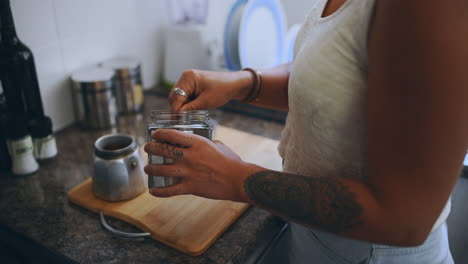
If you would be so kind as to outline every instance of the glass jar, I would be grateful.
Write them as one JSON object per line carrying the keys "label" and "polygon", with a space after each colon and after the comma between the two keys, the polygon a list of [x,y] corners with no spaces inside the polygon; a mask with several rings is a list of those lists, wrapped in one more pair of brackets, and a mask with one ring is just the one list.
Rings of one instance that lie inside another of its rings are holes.
{"label": "glass jar", "polygon": [[[202,136],[211,140],[212,138],[212,127],[209,116],[209,112],[204,110],[198,110],[196,111],[183,111],[179,112],[159,111],[152,111],[151,116],[151,120],[147,130],[148,141],[155,141],[151,139],[151,135],[155,130],[163,128],[164,129],[173,129]],[[175,177],[167,177],[155,175],[148,175],[148,188],[157,188],[170,186],[178,183],[179,179]],[[160,156],[148,155],[148,164],[159,165],[163,164],[165,165],[174,163],[172,159],[166,158]]]}

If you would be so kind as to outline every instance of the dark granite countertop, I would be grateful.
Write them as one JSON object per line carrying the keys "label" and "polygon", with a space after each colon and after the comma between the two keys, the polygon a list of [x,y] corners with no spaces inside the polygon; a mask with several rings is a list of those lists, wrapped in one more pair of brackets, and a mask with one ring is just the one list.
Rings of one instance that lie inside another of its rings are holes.
{"label": "dark granite countertop", "polygon": [[[57,253],[80,263],[249,263],[253,263],[284,225],[281,220],[262,210],[251,207],[201,256],[191,257],[151,239],[136,240],[123,240],[113,236],[101,227],[98,215],[69,203],[66,196],[68,191],[92,175],[92,143],[100,136],[113,130],[85,131],[76,126],[72,126],[61,131],[56,134],[59,155],[57,159],[41,166],[40,171],[32,175],[18,176],[3,173],[0,177],[0,226],[6,227],[33,240]],[[283,125],[276,123],[225,112],[213,110],[210,115],[219,124],[272,138],[279,139]],[[140,145],[144,145],[146,133],[147,115],[139,114],[120,117],[116,131],[135,135]],[[168,104],[165,98],[147,94],[144,114],[154,109],[168,109]],[[131,232],[139,232],[136,228],[116,219],[109,219],[110,224],[119,229]]]}

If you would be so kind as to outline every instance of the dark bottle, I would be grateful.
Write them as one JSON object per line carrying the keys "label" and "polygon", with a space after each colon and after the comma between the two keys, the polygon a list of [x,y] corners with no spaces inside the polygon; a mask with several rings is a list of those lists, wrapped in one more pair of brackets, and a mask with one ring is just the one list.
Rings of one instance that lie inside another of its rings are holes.
{"label": "dark bottle", "polygon": [[9,0],[0,0],[0,78],[6,99],[9,112],[22,115],[26,114],[28,122],[37,117],[42,117],[44,113],[35,67],[33,55],[29,48],[20,41],[16,33]]}
{"label": "dark bottle", "polygon": [[11,161],[7,147],[6,142],[6,127],[7,111],[6,100],[4,96],[2,86],[0,80],[0,172],[8,171],[11,167]]}

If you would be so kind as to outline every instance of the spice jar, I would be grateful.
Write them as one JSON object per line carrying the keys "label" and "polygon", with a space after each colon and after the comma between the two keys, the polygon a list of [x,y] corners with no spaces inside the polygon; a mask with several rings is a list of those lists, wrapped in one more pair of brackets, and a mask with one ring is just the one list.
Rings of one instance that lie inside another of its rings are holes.
{"label": "spice jar", "polygon": [[[155,141],[151,139],[151,135],[155,130],[163,128],[164,129],[173,129],[202,136],[211,140],[212,136],[212,127],[209,116],[209,112],[204,110],[199,110],[197,111],[183,111],[179,112],[157,111],[153,111],[151,114],[151,120],[148,126],[148,141]],[[170,186],[178,183],[180,179],[173,177],[167,177],[155,175],[148,175],[148,184],[149,188],[157,188]],[[148,163],[155,165],[165,165],[174,163],[172,159],[166,158],[160,156],[148,155]]]}
{"label": "spice jar", "polygon": [[26,119],[24,116],[17,114],[12,114],[9,118],[7,122],[7,128],[6,132],[8,149],[11,157],[12,165],[12,172],[16,175],[26,175],[34,173],[39,170],[39,165],[36,160],[33,153],[33,142],[31,137],[28,131],[26,123]]}
{"label": "spice jar", "polygon": [[31,120],[29,124],[29,128],[33,142],[34,150],[34,155],[37,161],[45,161],[54,159],[58,154],[55,138],[53,134],[52,127],[52,122],[50,118],[46,116],[42,116]]}

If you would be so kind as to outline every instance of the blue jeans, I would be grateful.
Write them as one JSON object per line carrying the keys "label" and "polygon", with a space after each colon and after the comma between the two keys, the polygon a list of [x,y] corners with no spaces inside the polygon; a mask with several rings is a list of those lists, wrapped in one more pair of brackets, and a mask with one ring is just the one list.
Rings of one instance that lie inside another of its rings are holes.
{"label": "blue jeans", "polygon": [[449,248],[447,231],[447,227],[445,223],[431,233],[422,245],[415,247],[398,247],[382,245],[349,239],[343,238],[332,234],[308,229],[296,224],[291,223],[290,228],[285,234],[283,238],[282,248],[278,249],[276,253],[282,255],[275,258],[277,263],[306,264],[314,263],[321,264],[454,264]]}

